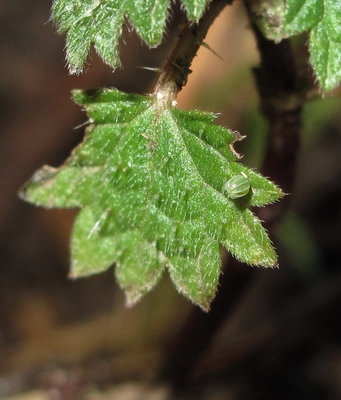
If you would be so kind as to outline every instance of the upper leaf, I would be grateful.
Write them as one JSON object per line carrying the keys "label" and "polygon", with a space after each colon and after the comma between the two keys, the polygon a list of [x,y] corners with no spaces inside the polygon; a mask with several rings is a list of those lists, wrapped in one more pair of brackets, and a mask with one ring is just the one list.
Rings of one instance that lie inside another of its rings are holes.
{"label": "upper leaf", "polygon": [[337,86],[341,79],[341,0],[287,0],[287,10],[283,30],[286,35],[292,35],[300,33],[310,29],[310,38],[309,42],[310,60],[317,78],[322,89],[330,90]]}
{"label": "upper leaf", "polygon": [[[278,200],[282,195],[281,190],[265,178],[239,163],[232,144],[241,136],[213,123],[214,115],[196,111],[181,111],[154,97],[145,97],[123,93],[116,90],[86,91],[74,91],[74,100],[86,109],[91,123],[83,143],[78,146],[63,166],[58,169],[45,166],[35,174],[25,189],[24,196],[31,202],[48,207],[82,207],[74,228],[72,242],[72,276],[79,276],[103,271],[116,261],[116,278],[126,292],[129,303],[134,303],[157,282],[165,266],[169,269],[171,277],[179,290],[206,310],[216,291],[220,268],[220,245],[225,246],[235,257],[249,264],[271,267],[277,265],[277,257],[265,230],[256,216],[249,210],[249,206],[261,206]],[[238,199],[229,198],[224,189],[226,182],[237,174],[248,178],[251,188],[247,195]]]}
{"label": "upper leaf", "polygon": [[[59,28],[59,32],[67,32],[66,56],[71,73],[78,73],[82,71],[92,43],[104,62],[115,68],[120,65],[118,46],[125,18],[127,18],[147,45],[151,47],[157,46],[161,41],[165,30],[170,0],[54,0],[52,16]],[[202,15],[209,0],[182,0],[189,18],[193,22],[198,21]]]}
{"label": "upper leaf", "polygon": [[310,61],[317,79],[320,87],[325,90],[330,90],[336,87],[339,83],[341,79],[341,0],[249,0],[249,4],[254,20],[266,38],[277,41],[279,41],[290,36],[302,33],[306,31],[310,31],[309,43]]}
{"label": "upper leaf", "polygon": [[191,21],[198,21],[201,17],[203,14],[207,5],[211,0],[182,0],[182,4],[183,3],[188,16]]}

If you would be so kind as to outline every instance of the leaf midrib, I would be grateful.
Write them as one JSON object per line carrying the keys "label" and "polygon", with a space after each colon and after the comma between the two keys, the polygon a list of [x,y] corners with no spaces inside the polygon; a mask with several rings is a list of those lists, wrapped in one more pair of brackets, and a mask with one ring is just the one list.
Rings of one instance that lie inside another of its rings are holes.
{"label": "leaf midrib", "polygon": [[[177,131],[177,136],[183,145],[184,149],[185,148],[188,155],[195,170],[196,171],[202,185],[203,186],[212,191],[216,194],[231,208],[231,204],[233,206],[223,194],[217,190],[210,184],[206,181],[200,172],[188,148],[188,146],[186,142],[183,138],[180,128],[176,119],[169,110],[167,110],[168,116],[175,126]],[[183,128],[184,129],[189,133],[193,135],[192,133]]]}

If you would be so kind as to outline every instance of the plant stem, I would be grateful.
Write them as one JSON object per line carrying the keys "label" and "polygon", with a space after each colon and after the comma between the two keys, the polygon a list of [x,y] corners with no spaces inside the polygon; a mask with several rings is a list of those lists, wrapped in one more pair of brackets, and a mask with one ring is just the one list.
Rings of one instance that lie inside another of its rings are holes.
{"label": "plant stem", "polygon": [[186,83],[189,75],[191,73],[190,66],[210,27],[224,7],[232,2],[232,0],[212,0],[205,14],[201,19],[198,24],[194,24],[188,22],[179,26],[180,32],[170,55],[162,69],[162,71],[154,87],[154,95],[160,95],[170,101],[175,100],[178,93]]}
{"label": "plant stem", "polygon": [[[255,74],[263,112],[268,121],[268,142],[262,172],[274,180],[288,193],[292,190],[296,168],[299,145],[300,117],[302,105],[305,97],[298,85],[299,79],[289,41],[284,39],[279,45],[264,38],[256,26],[252,26],[257,42],[261,59],[261,65],[255,69]],[[210,313],[206,314],[194,307],[185,324],[178,335],[168,347],[159,372],[158,378],[172,383],[175,389],[188,382],[197,362],[202,354],[207,350],[220,327],[234,312],[237,304],[257,272],[252,269],[247,269],[244,265],[228,256],[223,264],[224,273],[221,280],[219,292],[213,302]],[[171,93],[177,93],[186,81],[187,76],[179,75],[179,70],[172,67],[173,60],[177,60],[177,54],[184,54],[181,40],[185,41],[184,30],[180,40],[181,51],[177,52],[176,47],[167,65],[157,84],[155,89],[164,88],[169,89]],[[262,209],[257,213],[271,231],[284,213],[288,205],[288,199],[277,204]]]}
{"label": "plant stem", "polygon": [[[263,175],[268,176],[273,180],[288,194],[292,191],[296,173],[297,161],[300,145],[301,113],[303,105],[310,88],[301,86],[299,75],[289,40],[283,40],[278,44],[265,38],[259,30],[256,25],[252,25],[261,60],[261,65],[254,69],[254,73],[261,102],[261,109],[268,123],[268,140],[262,170]],[[258,210],[259,217],[267,223],[268,228],[274,228],[287,208],[290,201],[290,195],[275,204]]]}

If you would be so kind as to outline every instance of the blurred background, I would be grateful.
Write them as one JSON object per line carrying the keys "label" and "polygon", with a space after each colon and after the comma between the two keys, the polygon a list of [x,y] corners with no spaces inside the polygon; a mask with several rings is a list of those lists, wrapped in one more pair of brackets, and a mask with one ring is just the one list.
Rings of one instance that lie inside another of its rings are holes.
{"label": "blurred background", "polygon": [[[112,86],[129,92],[148,93],[157,73],[140,67],[158,67],[168,51],[173,38],[173,24],[182,18],[180,10],[175,11],[163,44],[158,49],[148,50],[134,32],[125,31],[121,49],[123,69],[113,72],[92,53],[86,74],[78,77],[69,76],[65,67],[64,38],[57,35],[50,18],[51,0],[2,0],[0,7],[0,307],[0,398],[29,400],[166,399],[169,394],[168,384],[158,385],[148,384],[159,368],[168,345],[174,341],[194,307],[178,294],[166,274],[156,289],[132,309],[126,308],[123,294],[114,282],[112,269],[103,274],[75,281],[67,279],[69,260],[69,239],[76,210],[44,210],[23,202],[17,195],[20,188],[33,172],[44,164],[59,166],[82,137],[83,128],[74,129],[86,120],[85,113],[69,99],[72,88],[86,89]],[[294,190],[290,195],[290,209],[283,218],[274,236],[280,259],[280,270],[253,269],[254,278],[229,317],[218,329],[211,344],[200,354],[187,386],[176,398],[213,400],[286,399],[341,399],[341,341],[340,318],[341,290],[340,250],[341,240],[341,92],[337,90],[331,94],[309,101],[303,109],[302,143]],[[221,114],[217,122],[248,136],[238,148],[249,166],[259,168],[263,158],[267,124],[259,110],[259,101],[252,71],[259,61],[255,42],[241,1],[227,7],[211,29],[206,41],[224,60],[202,46],[194,62],[188,84],[179,95],[179,107],[187,109],[198,108]]]}

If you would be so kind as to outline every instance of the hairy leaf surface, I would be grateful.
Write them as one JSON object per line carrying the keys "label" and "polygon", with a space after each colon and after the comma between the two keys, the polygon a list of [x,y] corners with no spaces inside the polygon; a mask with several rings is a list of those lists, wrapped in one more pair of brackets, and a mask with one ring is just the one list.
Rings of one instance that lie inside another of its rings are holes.
{"label": "hairy leaf surface", "polygon": [[[270,181],[238,162],[238,156],[232,146],[241,135],[214,124],[214,115],[197,111],[180,111],[161,99],[128,94],[113,89],[93,91],[74,91],[74,101],[85,107],[91,124],[87,129],[86,137],[60,169],[45,166],[36,173],[24,189],[24,197],[33,203],[47,207],[81,207],[74,227],[71,247],[72,257],[72,276],[90,275],[107,269],[116,261],[116,278],[126,293],[129,304],[133,304],[155,285],[166,267],[179,291],[206,310],[216,291],[220,270],[220,245],[224,246],[237,258],[249,264],[270,267],[277,266],[277,257],[266,232],[258,219],[250,210],[250,206],[261,206],[278,200],[282,195],[281,190]],[[247,177],[252,187],[246,196],[236,199],[230,199],[224,190],[225,182],[237,175]]]}
{"label": "hairy leaf surface", "polygon": [[285,38],[308,31],[309,33],[309,43],[310,61],[320,87],[325,90],[330,90],[336,87],[340,83],[341,77],[341,0],[249,0],[249,5],[253,18],[265,37],[272,40],[279,41]]}
{"label": "hairy leaf surface", "polygon": [[341,79],[341,0],[287,0],[287,10],[283,30],[286,35],[294,35],[310,29],[309,49],[310,51],[310,60],[319,83],[322,89],[330,90],[337,86]]}
{"label": "hairy leaf surface", "polygon": [[[166,21],[171,0],[54,0],[52,16],[60,31],[67,34],[66,54],[70,72],[78,74],[82,71],[92,43],[98,54],[102,57],[103,61],[114,68],[120,65],[119,53],[118,48],[124,22],[128,20],[148,46],[155,47],[161,42],[166,26]],[[210,0],[183,0],[183,4],[190,20],[196,22],[201,18]]]}

